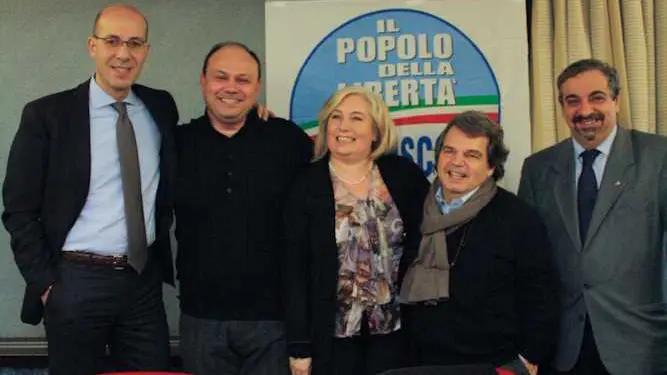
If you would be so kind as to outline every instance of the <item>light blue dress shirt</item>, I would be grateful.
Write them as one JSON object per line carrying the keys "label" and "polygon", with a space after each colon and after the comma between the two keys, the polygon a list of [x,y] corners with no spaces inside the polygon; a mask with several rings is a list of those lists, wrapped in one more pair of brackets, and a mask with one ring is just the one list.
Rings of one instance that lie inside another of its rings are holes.
{"label": "light blue dress shirt", "polygon": [[455,199],[450,203],[447,203],[444,197],[442,186],[438,186],[435,197],[437,203],[440,209],[440,211],[444,216],[459,208],[479,189],[479,186],[471,191],[467,193],[459,198]]}
{"label": "light blue dress shirt", "polygon": [[[118,114],[111,105],[117,101],[99,87],[94,78],[90,80],[89,110],[90,114],[91,169],[89,192],[84,206],[73,227],[68,234],[62,250],[83,250],[105,255],[119,255],[127,252],[127,233],[123,199],[120,165],[116,139],[116,125]],[[127,110],[135,132],[139,159],[145,224],[148,245],[155,241],[155,200],[160,177],[159,164],[160,158],[161,136],[156,124],[145,105],[134,93],[130,93],[124,100],[127,104]]]}
{"label": "light blue dress shirt", "polygon": [[[605,168],[613,142],[617,133],[617,126],[614,126],[613,130],[605,140],[598,145],[597,150],[601,152],[595,159],[592,166],[595,175],[598,188],[599,189],[604,173]],[[575,187],[577,187],[580,174],[581,174],[583,162],[581,154],[586,149],[578,143],[572,137],[573,143],[575,166]]]}

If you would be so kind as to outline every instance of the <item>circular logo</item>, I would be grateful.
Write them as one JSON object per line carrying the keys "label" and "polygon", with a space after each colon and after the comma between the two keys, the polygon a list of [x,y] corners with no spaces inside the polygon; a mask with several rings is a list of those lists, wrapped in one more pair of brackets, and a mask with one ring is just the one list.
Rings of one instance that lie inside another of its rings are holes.
{"label": "circular logo", "polygon": [[404,9],[388,9],[365,14],[350,20],[331,32],[313,49],[298,73],[292,92],[289,117],[313,137],[317,132],[317,114],[323,104],[336,90],[349,85],[358,85],[366,87],[380,95],[390,109],[391,116],[401,135],[399,153],[418,163],[427,175],[434,173],[433,148],[435,140],[446,124],[456,115],[467,110],[479,110],[498,122],[500,114],[500,92],[495,76],[485,57],[473,41],[457,28],[446,21],[426,12]]}

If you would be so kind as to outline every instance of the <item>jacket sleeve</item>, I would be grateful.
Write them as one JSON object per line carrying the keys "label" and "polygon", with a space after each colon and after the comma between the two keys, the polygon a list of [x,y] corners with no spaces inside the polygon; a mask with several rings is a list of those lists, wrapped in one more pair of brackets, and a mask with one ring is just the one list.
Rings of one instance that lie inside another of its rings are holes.
{"label": "jacket sleeve", "polygon": [[284,299],[288,353],[292,357],[303,358],[311,356],[309,301],[310,297],[309,286],[311,281],[309,275],[310,264],[308,235],[309,231],[309,218],[306,195],[308,185],[306,180],[300,178],[292,188],[288,197],[284,212],[283,227],[283,281]]}
{"label": "jacket sleeve", "polygon": [[518,348],[521,355],[532,363],[542,363],[551,351],[558,332],[559,296],[557,275],[547,230],[537,212],[526,206],[527,212],[523,216],[521,228],[516,232],[517,237],[514,242],[518,245],[516,252],[516,273],[518,332]]}
{"label": "jacket sleeve", "polygon": [[2,217],[4,225],[11,237],[11,245],[17,265],[29,288],[40,295],[53,283],[54,278],[53,273],[52,253],[49,249],[41,219],[41,214],[48,163],[49,135],[43,120],[39,115],[34,103],[30,103],[24,108],[17,133],[10,149],[5,180],[3,187],[4,210]]}

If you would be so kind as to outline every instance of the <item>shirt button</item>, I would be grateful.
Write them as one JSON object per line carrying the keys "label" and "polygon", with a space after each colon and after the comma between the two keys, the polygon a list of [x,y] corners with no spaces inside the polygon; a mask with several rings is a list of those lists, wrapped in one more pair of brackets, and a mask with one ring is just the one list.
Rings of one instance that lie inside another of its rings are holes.
{"label": "shirt button", "polygon": [[227,193],[230,194],[231,194],[232,190],[231,186],[230,188],[229,186],[226,190]]}
{"label": "shirt button", "polygon": [[228,177],[230,177],[234,174],[233,173],[232,171],[228,171],[227,174]]}

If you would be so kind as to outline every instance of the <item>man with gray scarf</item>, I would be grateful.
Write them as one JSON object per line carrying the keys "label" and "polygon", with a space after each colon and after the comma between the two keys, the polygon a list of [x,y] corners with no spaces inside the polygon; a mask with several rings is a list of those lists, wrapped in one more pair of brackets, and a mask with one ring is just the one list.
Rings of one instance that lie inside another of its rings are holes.
{"label": "man with gray scarf", "polygon": [[555,274],[545,227],[538,214],[513,194],[497,186],[496,182],[504,176],[504,164],[509,153],[503,142],[503,130],[481,112],[469,111],[454,118],[445,128],[438,139],[435,152],[437,175],[424,204],[424,219],[421,227],[422,239],[418,256],[408,271],[402,285],[401,298],[407,305],[407,323],[417,365],[455,365],[485,363],[512,370],[518,374],[536,374],[538,365],[549,352],[555,338],[557,317],[557,295]]}

